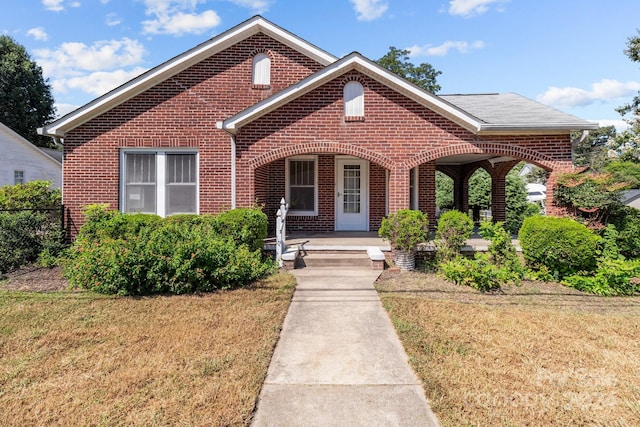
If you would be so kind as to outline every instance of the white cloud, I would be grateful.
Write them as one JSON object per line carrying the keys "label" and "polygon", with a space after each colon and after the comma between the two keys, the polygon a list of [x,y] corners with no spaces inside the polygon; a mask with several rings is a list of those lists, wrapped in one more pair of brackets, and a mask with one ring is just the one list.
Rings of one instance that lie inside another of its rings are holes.
{"label": "white cloud", "polygon": [[71,104],[59,103],[55,103],[54,108],[55,106],[56,112],[56,118],[62,117],[63,116],[79,108],[79,105]]}
{"label": "white cloud", "polygon": [[386,12],[388,8],[388,4],[383,0],[350,0],[357,14],[357,20],[362,21],[369,21],[374,20],[382,16]]}
{"label": "white cloud", "polygon": [[174,35],[193,34],[200,34],[219,25],[221,20],[215,11],[211,10],[207,10],[201,13],[195,13],[196,5],[203,0],[144,0],[145,4],[147,8],[145,12],[147,16],[152,16],[154,19],[142,21],[144,34],[170,34]]}
{"label": "white cloud", "polygon": [[54,50],[48,49],[37,49],[33,51],[38,63],[42,66],[44,71],[50,76],[65,75],[79,70],[94,71],[137,65],[142,62],[142,58],[146,52],[142,44],[138,41],[127,38],[119,40],[98,41],[91,46],[78,42],[63,43],[60,47]]}
{"label": "white cloud", "polygon": [[564,87],[566,88],[552,87],[548,88],[546,92],[538,96],[537,100],[543,103],[557,107],[564,108],[569,108],[589,105],[598,102],[604,102],[632,96],[640,89],[640,82],[629,81],[625,83],[609,79],[604,79],[591,85],[591,90],[587,90],[574,87]]}
{"label": "white cloud", "polygon": [[227,0],[238,6],[250,9],[255,13],[260,14],[267,12],[272,2],[273,1],[268,0]]}
{"label": "white cloud", "polygon": [[511,0],[451,0],[449,3],[449,13],[452,15],[460,15],[464,17],[469,17],[482,14],[487,12],[490,4],[499,3],[497,4],[509,2]]}
{"label": "white cloud", "polygon": [[603,119],[601,120],[590,120],[596,122],[597,122],[600,127],[614,126],[615,127],[617,132],[621,132],[625,130],[629,129],[629,125],[626,121],[622,120],[617,120]]}
{"label": "white cloud", "polygon": [[31,36],[36,40],[41,41],[45,41],[49,38],[43,27],[37,27],[35,28],[30,29],[27,31],[27,35]]}
{"label": "white cloud", "polygon": [[79,90],[94,95],[99,96],[138,76],[148,69],[140,67],[129,70],[123,70],[121,69],[107,72],[103,71],[96,72],[81,76],[57,80],[52,83],[54,89],[62,93],[72,90]]}
{"label": "white cloud", "polygon": [[111,27],[119,25],[122,21],[122,19],[115,13],[110,13],[106,15],[105,21],[106,25]]}
{"label": "white cloud", "polygon": [[450,50],[455,50],[463,54],[469,53],[472,50],[481,49],[485,47],[485,43],[482,41],[475,41],[471,43],[464,41],[446,41],[438,46],[427,45],[421,46],[415,45],[406,49],[410,51],[410,56],[444,56],[448,54]]}
{"label": "white cloud", "polygon": [[68,5],[71,7],[77,8],[81,7],[81,2],[77,1],[73,1],[75,2],[72,2]]}
{"label": "white cloud", "polygon": [[42,3],[45,8],[46,9],[52,11],[58,12],[64,10],[64,8],[62,4],[64,0],[42,0]]}

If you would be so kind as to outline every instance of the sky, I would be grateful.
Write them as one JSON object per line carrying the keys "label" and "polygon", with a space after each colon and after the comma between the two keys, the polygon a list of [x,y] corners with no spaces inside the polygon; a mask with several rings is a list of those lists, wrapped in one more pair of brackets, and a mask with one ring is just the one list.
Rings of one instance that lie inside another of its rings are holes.
{"label": "sky", "polygon": [[628,38],[636,35],[640,25],[640,0],[246,0],[14,0],[6,3],[0,16],[0,34],[8,35],[25,47],[33,60],[40,66],[52,89],[59,116],[87,103],[117,86],[258,14],[339,58],[356,51],[373,60],[381,57],[392,47],[410,50],[410,60],[416,64],[427,62],[442,73],[438,78],[442,94],[514,92],[587,120],[622,128],[624,123],[615,109],[631,100],[640,89],[640,64],[631,62],[624,52]]}

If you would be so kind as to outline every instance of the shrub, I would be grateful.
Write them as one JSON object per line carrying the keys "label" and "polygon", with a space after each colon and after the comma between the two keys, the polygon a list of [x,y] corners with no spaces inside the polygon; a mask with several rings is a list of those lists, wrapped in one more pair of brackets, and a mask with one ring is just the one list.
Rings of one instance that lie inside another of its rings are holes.
{"label": "shrub", "polygon": [[626,257],[635,259],[640,258],[640,210],[630,207],[624,207],[619,209],[610,217],[609,222],[615,225],[618,232],[617,243],[620,253]]}
{"label": "shrub", "polygon": [[52,182],[46,181],[36,181],[38,180],[20,184],[0,187],[0,209],[34,209],[57,208],[61,206],[61,193],[60,189],[54,189],[50,188]]}
{"label": "shrub", "polygon": [[465,243],[472,235],[474,226],[472,220],[465,214],[456,210],[452,210],[444,213],[440,216],[436,232],[436,239],[437,257],[440,262],[451,260],[459,254],[462,247]]}
{"label": "shrub", "polygon": [[378,233],[380,237],[388,240],[393,248],[403,250],[409,252],[414,250],[419,243],[423,243],[427,240],[428,230],[428,216],[419,210],[403,209],[383,219]]}
{"label": "shrub", "polygon": [[264,240],[267,235],[268,218],[261,209],[256,207],[252,208],[238,208],[216,215],[213,220],[213,225],[214,229],[220,236],[231,237],[237,245],[243,243],[247,245],[250,251],[262,250],[264,246]]}
{"label": "shrub", "polygon": [[86,207],[83,211],[85,218],[85,222],[81,228],[77,239],[86,240],[91,242],[98,241],[102,239],[127,239],[136,236],[144,228],[153,226],[160,220],[159,216],[151,214],[131,213],[122,213],[118,211],[109,209],[108,204],[94,204]]}
{"label": "shrub", "polygon": [[440,275],[458,285],[463,285],[472,287],[483,292],[499,289],[502,281],[501,274],[498,267],[491,262],[487,254],[477,254],[473,260],[462,256],[458,256],[450,260],[443,262],[439,265],[439,271]]}
{"label": "shrub", "polygon": [[511,236],[505,229],[502,222],[483,222],[480,226],[480,233],[483,238],[491,241],[488,250],[491,262],[499,267],[503,282],[512,282],[517,283],[525,277],[525,268],[517,254],[516,249],[511,240]]}
{"label": "shrub", "polygon": [[44,214],[28,211],[20,212],[0,213],[0,273],[8,272],[21,267],[36,260],[42,248],[42,230],[48,220]]}
{"label": "shrub", "polygon": [[[251,282],[267,274],[273,267],[273,262],[262,257],[262,238],[258,249],[251,250],[250,244],[257,246],[256,241],[263,231],[257,229],[263,226],[266,235],[266,216],[263,224],[257,213],[246,211],[236,214],[222,213],[222,220],[218,221],[218,217],[185,215],[161,219],[155,216],[135,214],[126,214],[110,211],[104,206],[93,206],[86,210],[87,218],[64,266],[64,272],[72,284],[103,293],[114,293],[126,295],[141,295],[163,293],[183,293],[231,288]],[[218,232],[224,227],[224,232]]]}
{"label": "shrub", "polygon": [[621,259],[602,258],[598,264],[597,272],[594,275],[576,274],[565,277],[562,283],[570,287],[580,290],[606,296],[615,295],[632,295],[640,291],[640,260],[633,260],[629,261]]}
{"label": "shrub", "polygon": [[582,224],[568,218],[562,218],[542,216],[533,216],[525,219],[519,233],[519,239],[527,265],[536,270],[544,266],[558,278],[573,274],[579,271],[593,271],[596,266],[596,260],[598,248],[601,238]]}

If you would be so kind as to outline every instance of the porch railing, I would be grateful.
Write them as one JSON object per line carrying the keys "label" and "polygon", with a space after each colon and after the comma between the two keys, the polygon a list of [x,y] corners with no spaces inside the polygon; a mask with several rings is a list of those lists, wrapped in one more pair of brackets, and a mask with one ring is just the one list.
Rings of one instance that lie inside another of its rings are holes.
{"label": "porch railing", "polygon": [[282,256],[286,249],[286,220],[289,207],[284,198],[282,198],[280,203],[280,207],[277,211],[276,216],[276,260],[280,268],[284,266]]}

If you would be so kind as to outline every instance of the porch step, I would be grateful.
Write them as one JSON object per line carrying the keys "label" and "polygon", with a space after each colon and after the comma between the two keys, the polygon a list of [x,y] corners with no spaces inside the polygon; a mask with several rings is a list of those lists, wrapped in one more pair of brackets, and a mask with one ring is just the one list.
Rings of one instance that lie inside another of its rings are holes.
{"label": "porch step", "polygon": [[370,266],[370,257],[364,252],[353,253],[355,252],[342,251],[342,252],[331,253],[325,252],[302,252],[299,257],[299,265],[302,267],[366,267]]}

